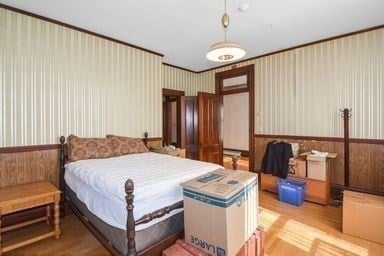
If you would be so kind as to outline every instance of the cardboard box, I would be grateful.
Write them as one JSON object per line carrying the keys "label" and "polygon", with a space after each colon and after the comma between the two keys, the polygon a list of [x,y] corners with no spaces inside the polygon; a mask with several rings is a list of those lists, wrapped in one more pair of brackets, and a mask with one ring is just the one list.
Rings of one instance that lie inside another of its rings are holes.
{"label": "cardboard box", "polygon": [[344,191],[343,208],[343,233],[359,237],[365,239],[384,244],[384,197],[349,191]]}
{"label": "cardboard box", "polygon": [[309,159],[307,163],[308,167],[308,178],[320,180],[325,181],[326,179],[327,167],[326,158],[324,158],[324,161],[310,160]]}
{"label": "cardboard box", "polygon": [[301,154],[301,156],[308,156],[306,157],[307,163],[307,176],[308,178],[320,180],[325,181],[327,176],[327,168],[329,168],[329,160],[332,158],[336,158],[337,154],[335,153],[329,153],[325,156],[314,155],[309,152],[304,152],[306,153]]}
{"label": "cardboard box", "polygon": [[307,167],[306,158],[304,157],[298,157],[300,158],[296,158],[290,159],[289,163],[290,167],[288,174],[288,175],[292,176],[301,177],[307,177]]}
{"label": "cardboard box", "polygon": [[184,197],[184,207],[185,241],[212,255],[221,256],[231,256],[236,254],[252,234],[258,225],[258,183],[257,176],[252,173],[239,170],[235,171],[219,169],[191,180],[182,184]]}

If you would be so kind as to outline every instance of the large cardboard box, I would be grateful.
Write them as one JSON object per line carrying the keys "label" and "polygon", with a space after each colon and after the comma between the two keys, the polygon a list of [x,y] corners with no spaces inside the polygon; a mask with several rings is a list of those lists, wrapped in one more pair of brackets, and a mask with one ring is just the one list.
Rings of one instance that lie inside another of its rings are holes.
{"label": "large cardboard box", "polygon": [[343,208],[343,232],[355,236],[384,244],[384,197],[349,191],[344,191]]}
{"label": "large cardboard box", "polygon": [[258,226],[258,183],[257,176],[250,172],[219,169],[191,180],[182,184],[184,197],[184,209],[185,241],[212,255],[221,256],[231,256],[236,254]]}

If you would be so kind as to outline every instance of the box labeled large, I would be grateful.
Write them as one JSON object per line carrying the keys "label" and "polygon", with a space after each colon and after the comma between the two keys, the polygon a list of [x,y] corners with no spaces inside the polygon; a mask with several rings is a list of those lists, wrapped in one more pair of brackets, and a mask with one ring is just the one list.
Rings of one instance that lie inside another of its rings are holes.
{"label": "box labeled large", "polygon": [[343,206],[343,233],[359,237],[365,239],[384,244],[384,197],[349,191],[344,191]]}
{"label": "box labeled large", "polygon": [[184,197],[184,207],[185,241],[212,255],[219,256],[231,256],[236,254],[253,233],[258,225],[258,183],[257,176],[250,172],[219,169],[191,180],[182,184]]}

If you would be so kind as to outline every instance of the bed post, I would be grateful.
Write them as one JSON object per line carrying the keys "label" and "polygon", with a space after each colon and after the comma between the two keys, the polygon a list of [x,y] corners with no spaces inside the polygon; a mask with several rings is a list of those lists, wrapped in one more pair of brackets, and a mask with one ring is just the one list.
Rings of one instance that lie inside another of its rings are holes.
{"label": "bed post", "polygon": [[135,241],[135,223],[133,213],[133,207],[134,209],[133,202],[134,197],[133,193],[134,189],[134,184],[132,180],[128,179],[125,183],[126,200],[127,206],[126,205],[127,213],[126,231],[127,233],[127,255],[130,256],[135,256],[137,255]]}
{"label": "bed post", "polygon": [[144,132],[144,136],[143,141],[146,147],[148,148],[148,143],[147,145],[148,141],[148,132]]}
{"label": "bed post", "polygon": [[65,217],[65,189],[64,176],[65,166],[64,168],[65,162],[65,138],[66,137],[62,136],[60,138],[60,164],[59,183],[59,188],[61,192],[60,209],[60,215],[61,217]]}

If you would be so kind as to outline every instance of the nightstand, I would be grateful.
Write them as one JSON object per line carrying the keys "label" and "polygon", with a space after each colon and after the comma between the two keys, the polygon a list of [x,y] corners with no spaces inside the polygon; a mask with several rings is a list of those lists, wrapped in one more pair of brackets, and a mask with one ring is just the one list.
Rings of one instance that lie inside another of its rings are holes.
{"label": "nightstand", "polygon": [[[59,210],[60,192],[54,185],[49,182],[40,182],[3,188],[0,189],[0,255],[6,252],[37,241],[53,236],[58,239],[60,235],[59,218]],[[8,231],[43,221],[50,223],[51,221],[51,209],[52,203],[54,207],[53,222],[53,230],[49,232],[33,238],[3,247],[2,246],[2,242],[1,233]],[[4,215],[44,205],[46,205],[47,212],[46,217],[39,218],[14,225],[1,228],[1,217]]]}
{"label": "nightstand", "polygon": [[186,151],[185,149],[181,149],[177,148],[173,150],[169,150],[164,148],[165,147],[157,147],[155,148],[154,148],[149,149],[153,152],[162,154],[166,154],[183,158],[187,157],[186,156]]}

